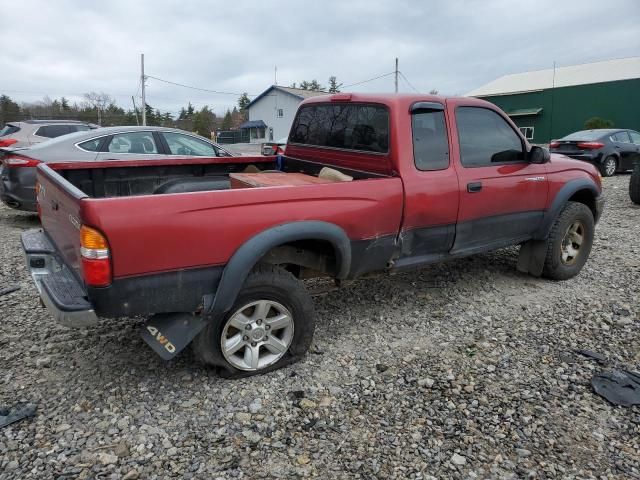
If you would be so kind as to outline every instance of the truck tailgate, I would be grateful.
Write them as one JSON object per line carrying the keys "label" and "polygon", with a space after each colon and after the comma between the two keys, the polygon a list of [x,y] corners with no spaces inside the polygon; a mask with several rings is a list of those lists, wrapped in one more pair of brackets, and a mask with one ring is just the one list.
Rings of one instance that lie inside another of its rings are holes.
{"label": "truck tailgate", "polygon": [[80,235],[82,199],[87,198],[85,194],[68,182],[64,182],[54,171],[42,163],[38,168],[37,176],[40,187],[38,195],[38,200],[42,225],[54,247],[66,265],[81,277],[80,266]]}

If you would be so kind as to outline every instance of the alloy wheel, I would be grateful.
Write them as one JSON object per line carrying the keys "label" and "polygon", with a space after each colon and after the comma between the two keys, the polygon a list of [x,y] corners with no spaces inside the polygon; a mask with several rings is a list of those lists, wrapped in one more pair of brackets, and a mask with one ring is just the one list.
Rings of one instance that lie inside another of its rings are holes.
{"label": "alloy wheel", "polygon": [[239,308],[230,316],[225,325],[221,337],[221,348],[224,358],[235,368],[246,371],[253,371],[265,368],[275,363],[282,358],[290,346],[294,335],[294,320],[289,310],[280,303],[270,300],[257,300]]}
{"label": "alloy wheel", "polygon": [[576,219],[568,228],[563,239],[561,247],[561,253],[562,263],[569,265],[573,264],[579,255],[580,249],[585,237],[585,228],[582,222]]}

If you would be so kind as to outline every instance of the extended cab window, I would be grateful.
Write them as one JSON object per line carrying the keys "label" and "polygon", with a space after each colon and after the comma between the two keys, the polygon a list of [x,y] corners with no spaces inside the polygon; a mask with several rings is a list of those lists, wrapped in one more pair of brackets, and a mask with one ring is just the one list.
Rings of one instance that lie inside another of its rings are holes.
{"label": "extended cab window", "polygon": [[449,155],[448,140],[443,111],[425,111],[412,114],[412,131],[413,139],[414,161],[417,169],[424,171],[440,170],[448,168],[449,164]]}
{"label": "extended cab window", "polygon": [[387,153],[389,142],[389,115],[387,110],[384,106],[349,104],[345,105],[331,104],[306,105],[300,109],[293,124],[289,141],[293,143],[316,146],[380,153]]}
{"label": "extended cab window", "polygon": [[479,107],[457,107],[456,112],[456,118],[461,154],[461,163],[466,167],[475,167],[490,166],[499,163],[519,162],[525,159],[523,146],[521,138],[501,116],[492,110]]}
{"label": "extended cab window", "polygon": [[48,125],[37,128],[39,129],[33,134],[40,137],[50,138],[54,138],[71,133],[77,131],[72,126],[68,125]]}

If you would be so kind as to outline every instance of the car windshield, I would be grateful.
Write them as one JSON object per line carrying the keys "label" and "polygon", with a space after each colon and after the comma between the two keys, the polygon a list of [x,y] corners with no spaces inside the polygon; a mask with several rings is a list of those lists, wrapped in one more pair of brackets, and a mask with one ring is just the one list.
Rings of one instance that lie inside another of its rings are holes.
{"label": "car windshield", "polygon": [[31,150],[41,149],[50,147],[50,146],[66,142],[70,142],[86,138],[88,136],[86,131],[81,131],[64,135],[42,142],[30,147]]}
{"label": "car windshield", "polygon": [[564,137],[560,140],[574,141],[575,140],[596,140],[606,136],[612,132],[609,130],[587,130],[575,132]]}

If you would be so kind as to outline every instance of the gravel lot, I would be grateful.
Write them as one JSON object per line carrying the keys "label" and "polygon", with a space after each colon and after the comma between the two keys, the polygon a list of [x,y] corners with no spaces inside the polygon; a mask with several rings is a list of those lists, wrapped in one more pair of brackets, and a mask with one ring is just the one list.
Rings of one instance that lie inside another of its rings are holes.
{"label": "gravel lot", "polygon": [[605,180],[607,204],[590,259],[582,273],[573,280],[555,283],[516,273],[517,250],[510,249],[440,265],[419,272],[359,281],[341,290],[316,295],[318,326],[314,349],[302,362],[280,371],[243,380],[227,381],[195,363],[189,351],[170,363],[163,362],[142,341],[132,320],[106,321],[92,331],[69,330],[54,324],[40,304],[25,268],[19,243],[20,231],[38,226],[36,217],[0,207],[0,288],[16,284],[23,288],[0,298],[0,403],[37,402],[38,415],[0,430],[0,479],[99,478],[117,479],[192,478],[382,478],[640,478],[640,407],[614,407],[593,393],[588,381],[602,366],[575,353],[575,349],[590,349],[606,355],[612,365],[640,366],[640,208],[632,204],[627,195],[628,174]]}

